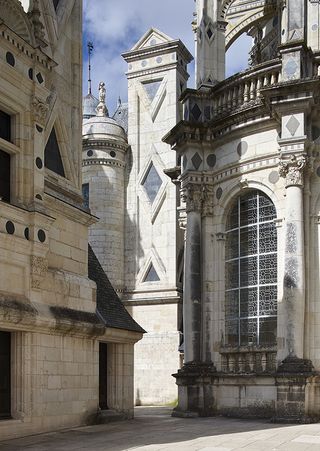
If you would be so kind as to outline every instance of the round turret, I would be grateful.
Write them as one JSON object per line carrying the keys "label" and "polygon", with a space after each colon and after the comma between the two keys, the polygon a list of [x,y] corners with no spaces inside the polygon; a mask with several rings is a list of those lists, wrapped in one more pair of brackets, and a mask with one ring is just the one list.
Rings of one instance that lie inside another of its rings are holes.
{"label": "round turret", "polygon": [[128,146],[126,132],[116,121],[108,116],[108,112],[105,102],[105,87],[103,82],[99,84],[99,99],[95,109],[95,115],[85,118],[83,122],[83,180],[84,196],[87,201],[93,215],[97,216],[100,220],[89,229],[89,241],[100,262],[108,276],[114,288],[119,292],[123,291],[124,281],[124,223],[125,159]]}
{"label": "round turret", "polygon": [[106,139],[110,140],[119,141],[126,143],[127,139],[126,134],[124,130],[113,118],[107,117],[96,116],[84,120],[83,125],[83,139],[93,139],[91,140],[100,139]]}

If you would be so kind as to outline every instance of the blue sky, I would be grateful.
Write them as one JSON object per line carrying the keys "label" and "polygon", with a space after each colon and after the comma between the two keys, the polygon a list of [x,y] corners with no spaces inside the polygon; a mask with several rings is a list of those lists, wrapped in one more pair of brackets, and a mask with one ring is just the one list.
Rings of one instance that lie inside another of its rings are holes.
{"label": "blue sky", "polygon": [[[84,95],[87,90],[87,49],[86,45],[89,40],[93,42],[95,47],[92,57],[92,80],[93,94],[97,96],[97,88],[100,81],[105,81],[107,89],[107,104],[111,114],[115,110],[118,97],[126,102],[127,96],[126,64],[120,54],[130,49],[149,28],[154,27],[159,29],[173,38],[180,38],[194,55],[194,44],[191,23],[193,19],[194,0],[84,0],[84,15],[83,19],[84,31],[83,37],[84,59],[84,72],[83,81]],[[244,36],[233,45],[227,53],[227,74],[229,75],[247,67],[247,55],[250,39]],[[189,86],[194,87],[194,77],[192,64],[189,68],[190,77]]]}

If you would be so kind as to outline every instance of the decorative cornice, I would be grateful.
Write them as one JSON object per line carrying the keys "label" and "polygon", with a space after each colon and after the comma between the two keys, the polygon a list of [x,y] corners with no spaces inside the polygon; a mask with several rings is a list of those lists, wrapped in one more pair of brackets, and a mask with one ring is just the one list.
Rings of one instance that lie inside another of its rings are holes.
{"label": "decorative cornice", "polygon": [[40,48],[35,48],[12,30],[0,19],[0,38],[4,39],[7,45],[11,45],[15,47],[19,53],[23,55],[34,63],[36,63],[51,71],[53,68],[57,66],[57,63],[44,53],[42,51]]}
{"label": "decorative cornice", "polygon": [[82,167],[95,165],[104,166],[111,166],[116,167],[125,168],[125,163],[120,161],[121,160],[116,160],[112,158],[108,159],[109,158],[89,158],[91,159],[83,160],[82,163]]}
{"label": "decorative cornice", "polygon": [[82,142],[83,146],[83,151],[86,151],[92,149],[100,150],[105,151],[105,148],[111,149],[110,148],[119,150],[124,152],[128,149],[128,144],[124,142],[123,144],[119,144],[119,142],[114,141],[106,139],[100,140],[102,139],[94,140],[96,139],[87,138],[83,138]]}
{"label": "decorative cornice", "polygon": [[[183,186],[187,186],[188,183],[201,184],[205,183],[213,187],[214,186],[223,182],[231,178],[239,177],[243,177],[245,174],[268,168],[275,168],[279,163],[278,154],[262,157],[261,158],[247,161],[242,163],[236,162],[232,165],[220,169],[214,173],[212,171],[200,172],[196,172],[188,171],[182,174],[181,178]],[[239,181],[242,186],[247,183],[246,180]]]}

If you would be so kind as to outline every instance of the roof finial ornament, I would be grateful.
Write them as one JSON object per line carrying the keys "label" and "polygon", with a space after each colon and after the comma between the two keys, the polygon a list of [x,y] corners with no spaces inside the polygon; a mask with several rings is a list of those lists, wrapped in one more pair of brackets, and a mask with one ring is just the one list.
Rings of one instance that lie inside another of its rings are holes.
{"label": "roof finial ornament", "polygon": [[122,101],[120,96],[119,94],[118,101],[118,107],[120,107],[122,103]]}
{"label": "roof finial ornament", "polygon": [[89,40],[87,44],[88,50],[88,94],[90,94],[92,93],[91,80],[91,55],[93,51],[94,47],[92,42],[90,41]]}
{"label": "roof finial ornament", "polygon": [[108,111],[105,103],[106,95],[106,91],[105,84],[104,82],[100,82],[99,85],[99,103],[96,110],[97,112],[97,116],[104,116],[104,117],[108,116]]}
{"label": "roof finial ornament", "polygon": [[48,45],[45,41],[45,35],[44,28],[45,28],[41,20],[41,13],[40,9],[39,0],[34,0],[31,4],[31,9],[29,5],[29,11],[27,14],[32,23],[35,40],[40,47],[45,47]]}

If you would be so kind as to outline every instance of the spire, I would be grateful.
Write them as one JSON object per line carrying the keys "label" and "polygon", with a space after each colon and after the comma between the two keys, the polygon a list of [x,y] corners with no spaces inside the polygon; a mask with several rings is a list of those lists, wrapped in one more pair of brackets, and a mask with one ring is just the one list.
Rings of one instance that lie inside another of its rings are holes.
{"label": "spire", "polygon": [[120,107],[122,103],[120,95],[119,94],[118,101],[118,107]]}
{"label": "spire", "polygon": [[88,94],[90,94],[92,93],[91,84],[91,55],[94,48],[93,43],[90,41],[89,40],[87,44],[88,50]]}
{"label": "spire", "polygon": [[106,96],[106,91],[105,84],[104,82],[100,82],[99,85],[99,103],[96,109],[97,115],[97,116],[104,117],[108,117],[108,110],[106,106],[105,100]]}
{"label": "spire", "polygon": [[222,0],[196,0],[196,5],[197,9],[193,23],[193,29],[195,33],[196,51],[196,85],[198,89],[202,85],[207,86],[211,86],[225,78],[225,32],[226,22],[222,21],[220,12]]}

